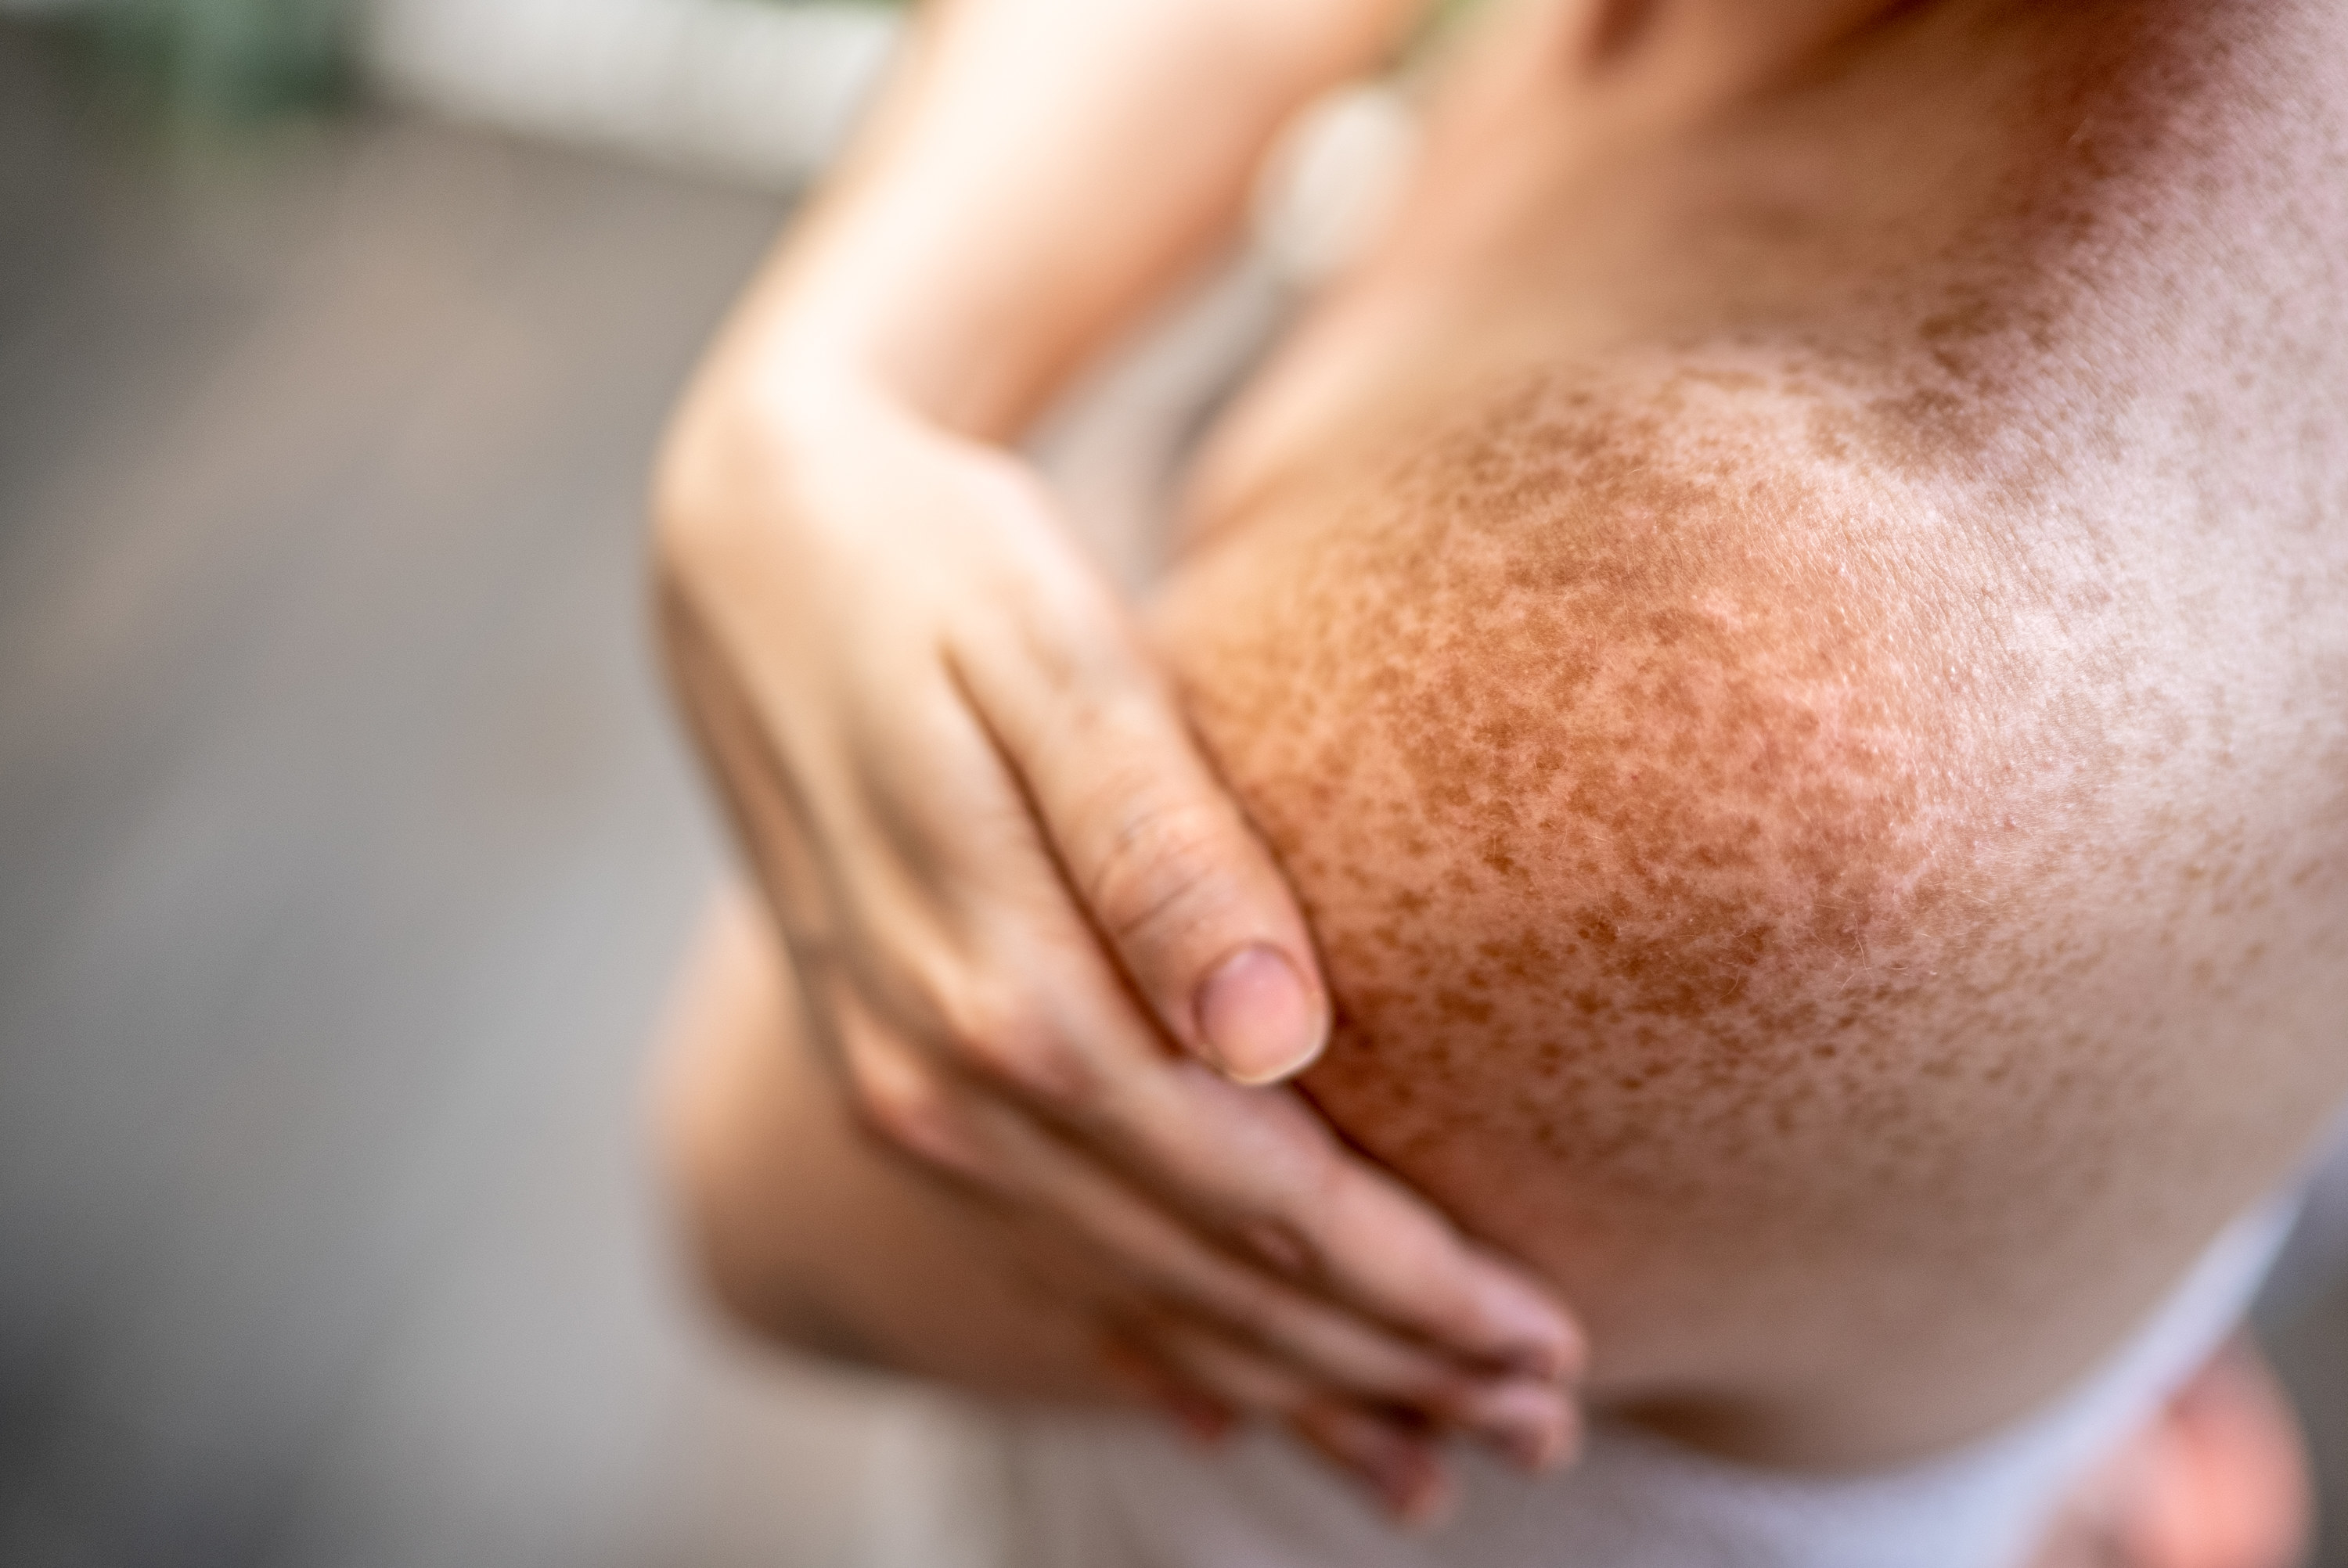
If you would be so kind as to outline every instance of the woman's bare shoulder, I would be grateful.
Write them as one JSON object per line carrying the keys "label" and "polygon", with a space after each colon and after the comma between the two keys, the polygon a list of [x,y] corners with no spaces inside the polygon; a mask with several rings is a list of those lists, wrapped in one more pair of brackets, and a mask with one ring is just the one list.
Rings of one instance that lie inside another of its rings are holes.
{"label": "woman's bare shoulder", "polygon": [[[2163,583],[2113,568],[2096,535],[2059,507],[1969,488],[1939,411],[1795,362],[1723,353],[1502,379],[1447,418],[1365,445],[1216,534],[1171,585],[1159,622],[1202,731],[1302,888],[1345,1020],[1313,1091],[1341,1127],[1488,1233],[1551,1267],[1591,1323],[1601,1386],[1627,1400],[1709,1404],[1762,1452],[1879,1457],[2003,1419],[2066,1377],[2149,1300],[2233,1207],[2278,1177],[2341,1088],[2336,1034],[2321,1021],[2348,950],[2348,819],[2312,757],[2262,725],[2256,760],[2238,702],[2231,756],[2173,673],[2207,661],[2162,624]],[[2260,876],[2265,914],[2197,894],[2219,852],[2229,877]],[[2239,989],[2261,965],[2291,1003],[2253,1019]],[[2223,658],[2252,676],[2285,656],[2245,633]]]}

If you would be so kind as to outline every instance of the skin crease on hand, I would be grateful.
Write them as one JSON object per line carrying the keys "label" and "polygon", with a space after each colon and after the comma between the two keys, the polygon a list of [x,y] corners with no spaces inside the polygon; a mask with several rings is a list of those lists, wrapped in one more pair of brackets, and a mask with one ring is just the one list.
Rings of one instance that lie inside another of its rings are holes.
{"label": "skin crease on hand", "polygon": [[[1878,1461],[1982,1431],[2044,1398],[2127,1329],[2229,1216],[2284,1176],[2348,1085],[2348,429],[2343,339],[2342,124],[2319,97],[2342,27],[2318,9],[1963,6],[1898,19],[1801,90],[1625,159],[1533,152],[1425,176],[1425,210],[1273,367],[1207,467],[1194,548],[1157,621],[1203,734],[1304,897],[1341,1009],[1334,1044],[1305,1086],[1345,1134],[1557,1280],[1592,1329],[1596,1397],[1722,1450],[1793,1462]],[[1411,283],[1439,242],[1456,284],[1437,300]],[[1842,206],[1830,226],[1804,210],[1819,190]]]}

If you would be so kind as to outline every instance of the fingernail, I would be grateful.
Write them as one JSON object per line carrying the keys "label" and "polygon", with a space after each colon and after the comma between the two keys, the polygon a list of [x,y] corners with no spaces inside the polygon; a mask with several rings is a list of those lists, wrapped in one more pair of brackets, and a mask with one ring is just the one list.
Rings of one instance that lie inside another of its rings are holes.
{"label": "fingernail", "polygon": [[1520,1433],[1502,1444],[1507,1457],[1528,1474],[1539,1476],[1569,1467],[1579,1458],[1582,1429],[1579,1416],[1570,1410],[1561,1421],[1537,1434]]}
{"label": "fingernail", "polygon": [[1244,948],[1222,962],[1199,989],[1196,1010],[1203,1048],[1225,1074],[1241,1083],[1252,1085],[1272,1082],[1301,1071],[1318,1056],[1326,1042],[1326,1022],[1311,992],[1290,961],[1276,948],[1260,943]]}
{"label": "fingernail", "polygon": [[1100,1367],[1118,1384],[1164,1412],[1188,1439],[1203,1449],[1218,1447],[1236,1427],[1237,1417],[1219,1401],[1174,1379],[1152,1360],[1118,1340],[1109,1339],[1097,1346]]}
{"label": "fingernail", "polygon": [[1444,1466],[1429,1452],[1416,1445],[1392,1447],[1373,1460],[1375,1484],[1399,1522],[1413,1530],[1428,1530],[1442,1522],[1456,1504],[1456,1493]]}
{"label": "fingernail", "polygon": [[1562,1396],[1552,1387],[1518,1382],[1482,1390],[1468,1403],[1467,1419],[1518,1466],[1536,1475],[1551,1468],[1563,1457],[1574,1419]]}
{"label": "fingernail", "polygon": [[1486,1282],[1478,1297],[1489,1333],[1508,1348],[1502,1353],[1514,1368],[1534,1378],[1554,1382],[1580,1376],[1583,1355],[1579,1336],[1555,1306],[1537,1291],[1500,1275]]}

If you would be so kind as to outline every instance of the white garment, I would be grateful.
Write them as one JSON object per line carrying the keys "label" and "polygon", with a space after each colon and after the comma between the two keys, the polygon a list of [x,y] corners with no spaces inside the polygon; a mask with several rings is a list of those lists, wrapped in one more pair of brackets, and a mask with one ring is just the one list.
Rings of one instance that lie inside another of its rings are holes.
{"label": "white garment", "polygon": [[2234,1223],[2132,1338],[2068,1392],[2031,1416],[1973,1445],[1899,1469],[1838,1478],[1775,1471],[1718,1460],[1626,1427],[1600,1425],[1573,1471],[1535,1481],[1464,1450],[1462,1505],[1449,1525],[1418,1537],[1388,1526],[1346,1481],[1276,1436],[1251,1436],[1213,1454],[1189,1447],[1155,1423],[1122,1418],[1035,1417],[1013,1420],[1007,1430],[1010,1562],[1019,1568],[2016,1568],[2043,1536],[2067,1484],[2140,1427],[2237,1325],[2287,1232],[2293,1204],[2274,1201]]}

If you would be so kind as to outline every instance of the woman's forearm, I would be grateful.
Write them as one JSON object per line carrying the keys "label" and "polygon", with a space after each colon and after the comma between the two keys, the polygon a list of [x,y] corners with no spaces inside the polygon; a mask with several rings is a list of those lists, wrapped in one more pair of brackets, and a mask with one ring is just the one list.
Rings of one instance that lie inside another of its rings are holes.
{"label": "woman's forearm", "polygon": [[1015,434],[1091,353],[1230,232],[1264,148],[1294,108],[1322,88],[1375,66],[1424,6],[1421,0],[942,0],[922,12],[903,59],[859,143],[751,295],[730,342],[751,376],[783,383],[802,364],[854,371],[941,425],[987,439]]}

